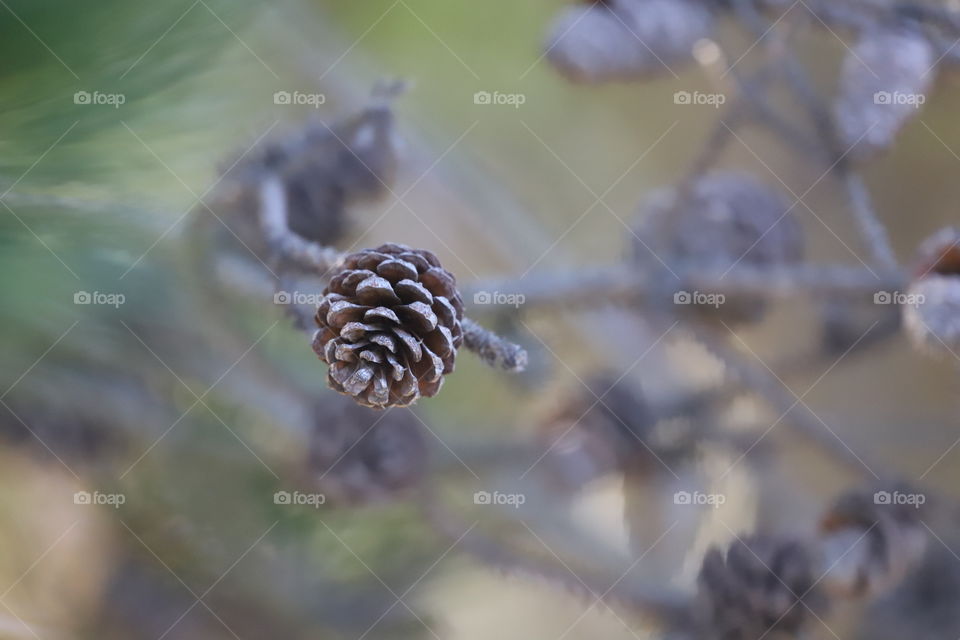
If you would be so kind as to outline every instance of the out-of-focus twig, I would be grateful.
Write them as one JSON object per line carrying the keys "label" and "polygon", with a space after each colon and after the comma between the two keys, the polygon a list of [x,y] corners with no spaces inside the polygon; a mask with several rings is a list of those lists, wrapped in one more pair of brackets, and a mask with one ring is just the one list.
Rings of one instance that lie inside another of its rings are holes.
{"label": "out-of-focus twig", "polygon": [[694,291],[720,293],[730,296],[755,296],[771,298],[790,298],[802,294],[845,296],[862,299],[878,291],[897,290],[904,285],[903,275],[896,273],[875,276],[862,268],[805,264],[794,267],[777,269],[759,269],[745,266],[736,268],[725,275],[714,271],[679,271],[679,279],[665,284],[657,274],[647,273],[628,265],[618,265],[566,272],[558,271],[530,275],[522,279],[508,278],[472,283],[466,295],[488,291],[508,292],[523,300],[522,308],[552,307],[557,308],[587,308],[604,304],[641,305],[648,303],[661,303],[679,291]]}

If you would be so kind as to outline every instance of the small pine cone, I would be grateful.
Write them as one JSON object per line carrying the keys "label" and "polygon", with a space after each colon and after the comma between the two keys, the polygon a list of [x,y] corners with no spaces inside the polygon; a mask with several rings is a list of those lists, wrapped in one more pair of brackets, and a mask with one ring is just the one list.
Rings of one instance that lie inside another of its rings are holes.
{"label": "small pine cone", "polygon": [[904,328],[911,341],[920,349],[934,353],[948,354],[960,350],[960,229],[944,228],[922,243],[912,281],[909,285],[901,308]]}
{"label": "small pine cone", "polygon": [[[802,229],[785,195],[747,173],[735,171],[714,171],[700,178],[691,188],[684,201],[677,201],[681,195],[675,187],[657,190],[641,206],[640,222],[634,228],[633,259],[643,269],[663,270],[663,263],[678,274],[688,269],[716,271],[719,275],[737,267],[754,268],[785,266],[800,262],[804,252],[804,239]],[[710,305],[689,305],[707,317],[721,318],[726,322],[757,321],[767,307],[762,299],[740,297],[726,300],[718,308]]]}
{"label": "small pine cone", "polygon": [[396,244],[385,244],[375,249],[366,249],[346,257],[340,272],[333,276],[318,307],[315,319],[319,328],[313,339],[313,348],[320,358],[329,365],[328,384],[338,392],[353,396],[358,403],[375,408],[410,405],[421,396],[432,397],[440,390],[444,375],[453,371],[457,350],[462,342],[463,303],[453,275],[443,269],[433,253]]}
{"label": "small pine cone", "polygon": [[339,241],[346,229],[345,208],[354,202],[379,197],[388,190],[394,179],[397,165],[397,156],[393,113],[387,104],[376,104],[330,126],[313,127],[290,149],[275,147],[267,152],[266,163],[280,175],[286,189],[289,209],[288,222],[291,230],[306,239],[328,245]]}
{"label": "small pine cone", "polygon": [[725,554],[715,547],[705,555],[698,581],[697,621],[701,628],[702,638],[713,640],[755,640],[759,638],[794,638],[808,622],[811,610],[823,610],[823,599],[815,589],[816,579],[811,556],[801,543],[753,535],[733,543]]}
{"label": "small pine cone", "polygon": [[865,31],[845,59],[841,71],[839,95],[835,105],[835,115],[839,136],[845,147],[855,147],[849,152],[851,157],[866,157],[890,147],[901,128],[918,113],[932,84],[937,57],[932,46],[920,30],[907,26],[878,27]]}
{"label": "small pine cone", "polygon": [[283,219],[268,220],[269,226],[288,230],[302,239],[324,245],[333,245],[342,240],[349,227],[348,206],[382,196],[394,181],[398,160],[395,120],[388,100],[376,97],[363,109],[330,125],[309,125],[284,138],[269,141],[248,157],[241,156],[224,163],[225,179],[214,206],[232,218],[230,240],[234,241],[233,232],[243,243],[242,251],[251,250],[268,264],[275,250],[266,239],[259,191],[266,176],[276,176],[280,181],[286,201]]}
{"label": "small pine cone", "polygon": [[917,251],[917,256],[913,270],[914,276],[921,277],[929,274],[946,275],[960,275],[960,228],[952,227],[947,227],[941,229],[923,241]]}
{"label": "small pine cone", "polygon": [[[627,383],[610,376],[599,376],[587,382],[591,390],[571,394],[540,424],[538,436],[549,453],[550,468],[562,483],[572,488],[578,488],[604,475],[624,470],[628,467],[650,468],[659,466],[650,450],[660,449],[652,440],[653,417],[644,397]],[[667,455],[666,451],[658,451],[658,455]]]}
{"label": "small pine cone", "polygon": [[820,525],[824,567],[826,571],[823,580],[824,588],[833,595],[850,598],[878,596],[899,584],[922,560],[926,549],[927,535],[921,521],[921,509],[926,497],[905,487],[890,491],[879,491],[875,493],[853,492],[841,496],[827,512]]}
{"label": "small pine cone", "polygon": [[388,499],[396,494],[415,485],[422,477],[427,455],[427,450],[419,420],[409,411],[398,410],[383,414],[371,411],[345,398],[334,396],[326,399],[317,407],[315,423],[309,446],[309,468],[319,489],[334,502],[363,503]]}
{"label": "small pine cone", "polygon": [[670,68],[692,60],[692,50],[696,42],[709,36],[713,26],[713,17],[706,3],[689,0],[606,0],[601,2],[569,7],[558,16],[550,28],[546,45],[548,60],[570,80],[580,82],[598,82],[651,77],[667,73]]}
{"label": "small pine cone", "polygon": [[[958,545],[954,527],[948,527],[943,544],[932,545],[920,565],[895,590],[871,603],[869,608],[861,618],[860,627],[856,636],[857,640],[901,640],[907,638],[936,639],[940,638],[954,640],[960,637],[960,607],[956,607],[960,599],[960,568],[953,551]],[[934,530],[942,530],[934,524]]]}

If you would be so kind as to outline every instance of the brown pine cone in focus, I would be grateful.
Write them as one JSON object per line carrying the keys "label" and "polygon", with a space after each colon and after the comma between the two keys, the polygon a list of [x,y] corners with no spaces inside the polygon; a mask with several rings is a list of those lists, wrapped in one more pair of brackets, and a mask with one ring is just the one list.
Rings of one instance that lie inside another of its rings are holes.
{"label": "brown pine cone in focus", "polygon": [[385,244],[375,249],[366,249],[346,257],[340,272],[333,276],[318,307],[315,319],[319,328],[313,339],[313,348],[320,358],[329,365],[328,382],[333,389],[353,397],[360,404],[375,408],[411,405],[421,396],[432,397],[440,390],[444,375],[453,371],[457,349],[462,343],[463,304],[454,276],[444,269],[433,253],[396,244]]}
{"label": "brown pine cone in focus", "polygon": [[815,611],[822,609],[822,597],[814,589],[816,578],[811,556],[800,543],[761,536],[752,536],[734,542],[725,553],[714,547],[705,555],[698,583],[698,622],[702,627],[703,638],[713,640],[754,640],[758,638],[796,638],[810,618],[809,607]]}

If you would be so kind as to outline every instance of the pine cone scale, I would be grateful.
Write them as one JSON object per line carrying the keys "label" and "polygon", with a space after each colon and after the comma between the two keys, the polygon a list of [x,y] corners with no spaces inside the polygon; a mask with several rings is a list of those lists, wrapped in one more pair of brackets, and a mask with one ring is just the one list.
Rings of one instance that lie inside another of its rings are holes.
{"label": "pine cone scale", "polygon": [[410,279],[402,279],[394,287],[394,289],[404,302],[409,303],[418,301],[430,305],[434,303],[433,295],[421,284]]}

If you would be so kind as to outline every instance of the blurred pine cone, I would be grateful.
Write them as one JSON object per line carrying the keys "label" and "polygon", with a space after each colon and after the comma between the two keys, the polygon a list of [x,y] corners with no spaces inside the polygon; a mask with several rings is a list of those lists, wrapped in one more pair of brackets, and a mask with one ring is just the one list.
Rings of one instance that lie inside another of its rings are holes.
{"label": "blurred pine cone", "polygon": [[809,607],[815,611],[823,608],[823,599],[813,588],[816,580],[811,556],[800,543],[761,536],[753,536],[734,542],[725,553],[714,547],[705,555],[698,583],[698,621],[702,628],[703,637],[712,640],[755,640],[759,638],[795,638],[809,620]]}
{"label": "blurred pine cone", "polygon": [[933,47],[920,29],[905,25],[873,27],[865,31],[846,57],[842,66],[839,93],[835,107],[835,116],[841,141],[845,146],[840,152],[849,152],[852,157],[868,156],[889,147],[902,127],[918,113],[933,82],[937,57]]}
{"label": "blurred pine cone", "polygon": [[395,410],[385,413],[373,412],[344,397],[326,398],[317,408],[314,430],[310,442],[309,467],[319,488],[334,502],[361,503],[388,499],[397,492],[415,485],[422,476],[427,456],[427,449],[419,420],[409,411]]}
{"label": "blurred pine cone", "polygon": [[370,103],[358,112],[329,124],[313,123],[286,137],[269,141],[246,157],[242,154],[223,163],[226,174],[211,207],[229,217],[230,231],[225,239],[229,242],[242,241],[242,252],[252,251],[264,262],[270,262],[272,249],[266,241],[260,213],[260,187],[267,177],[277,177],[282,184],[286,201],[286,219],[280,222],[303,239],[325,245],[333,245],[342,239],[349,225],[346,208],[356,203],[380,197],[389,190],[395,178],[398,160],[395,120],[389,101],[400,88],[391,86],[376,90]]}
{"label": "blurred pine cone", "polygon": [[927,499],[907,486],[873,492],[856,491],[842,495],[827,512],[821,522],[821,538],[827,572],[823,578],[824,589],[843,597],[875,597],[895,587],[920,564],[926,551],[927,533],[922,524],[922,507]]}
{"label": "blurred pine cone", "polygon": [[710,36],[713,25],[713,16],[706,3],[690,0],[604,0],[600,2],[581,4],[567,8],[555,19],[549,30],[546,46],[547,56],[551,63],[570,80],[581,82],[601,82],[611,80],[641,78],[669,73],[672,66],[678,66],[691,60],[694,43]]}
{"label": "blurred pine cone", "polygon": [[960,599],[960,566],[952,550],[957,548],[956,526],[952,525],[944,533],[945,543],[931,546],[919,567],[895,590],[871,603],[870,609],[861,617],[859,630],[854,640],[900,640],[904,638],[943,639],[960,639],[960,608],[956,607]]}
{"label": "blurred pine cone", "polygon": [[[698,179],[686,195],[676,188],[657,189],[641,206],[641,217],[634,230],[633,259],[642,269],[656,271],[664,270],[664,264],[678,274],[686,270],[712,271],[721,274],[737,267],[767,268],[795,264],[802,259],[805,244],[802,229],[784,195],[748,173],[736,171],[713,171]],[[764,299],[741,297],[735,300],[726,300],[718,307],[696,304],[689,306],[709,317],[722,318],[727,322],[759,320],[766,308]]]}
{"label": "blurred pine cone", "polygon": [[302,141],[290,148],[275,147],[269,154],[268,165],[280,175],[286,188],[289,208],[288,224],[292,231],[309,240],[328,245],[338,241],[346,228],[345,207],[356,201],[379,197],[389,190],[396,174],[397,158],[393,115],[389,105],[377,103],[366,108],[358,114],[335,123],[331,126],[316,125],[308,129]]}
{"label": "blurred pine cone", "polygon": [[444,375],[453,371],[457,350],[462,342],[463,303],[453,275],[443,269],[433,253],[396,244],[385,244],[375,249],[366,249],[345,257],[342,270],[332,278],[318,307],[315,319],[319,328],[314,337],[313,349],[329,366],[328,383],[335,390],[354,397],[359,404],[376,408],[410,405],[421,396],[432,397],[440,390]]}
{"label": "blurred pine cone", "polygon": [[914,345],[926,351],[955,355],[960,346],[960,229],[946,227],[925,240],[919,248],[913,279],[909,285],[901,306],[904,328]]}
{"label": "blurred pine cone", "polygon": [[597,478],[634,466],[644,468],[658,465],[653,452],[657,444],[651,441],[651,431],[654,425],[654,419],[644,397],[632,389],[628,383],[606,375],[595,377],[588,382],[590,390],[584,389],[572,394],[567,393],[565,399],[540,425],[538,435],[549,455],[550,467],[564,484],[577,489]]}

